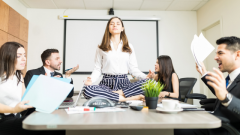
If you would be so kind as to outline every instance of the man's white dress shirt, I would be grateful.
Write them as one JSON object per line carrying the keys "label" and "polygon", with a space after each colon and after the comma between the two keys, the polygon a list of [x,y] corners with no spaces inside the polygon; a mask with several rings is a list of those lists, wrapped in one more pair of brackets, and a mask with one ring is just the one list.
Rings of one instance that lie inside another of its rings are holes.
{"label": "man's white dress shirt", "polygon": [[[51,77],[51,74],[49,74],[53,71],[51,71],[45,67],[43,65],[45,72],[46,74],[47,72],[47,76],[50,77]],[[71,76],[67,77],[64,78],[71,79]],[[54,74],[54,76],[55,76],[55,75]]]}
{"label": "man's white dress shirt", "polygon": [[229,75],[229,77],[230,79],[227,87],[227,89],[236,78],[240,73],[240,68],[235,69],[233,72],[232,71]]}
{"label": "man's white dress shirt", "polygon": [[147,75],[141,72],[138,68],[138,66],[136,58],[134,49],[132,45],[130,43],[129,45],[132,51],[132,53],[131,54],[127,52],[122,52],[122,50],[123,42],[121,41],[118,46],[118,47],[116,51],[113,45],[113,42],[110,42],[110,43],[112,50],[106,52],[97,47],[95,58],[95,66],[91,76],[92,83],[96,82],[101,75],[103,73],[113,75],[128,74],[128,72],[134,76],[139,79],[143,79],[146,78]]}
{"label": "man's white dress shirt", "polygon": [[45,67],[43,66],[46,74],[47,74],[48,77],[51,77],[51,74],[49,74],[53,71],[51,71]]}

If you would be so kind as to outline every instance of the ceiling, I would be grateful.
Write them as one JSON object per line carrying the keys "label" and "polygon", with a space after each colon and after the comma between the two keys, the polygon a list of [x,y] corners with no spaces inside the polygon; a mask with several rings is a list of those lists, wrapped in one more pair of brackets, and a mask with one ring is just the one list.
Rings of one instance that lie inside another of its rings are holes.
{"label": "ceiling", "polygon": [[32,8],[53,9],[77,9],[98,10],[109,10],[111,7],[115,10],[149,10],[170,11],[195,11],[197,10],[209,1],[210,0],[18,0],[22,3],[28,8]]}

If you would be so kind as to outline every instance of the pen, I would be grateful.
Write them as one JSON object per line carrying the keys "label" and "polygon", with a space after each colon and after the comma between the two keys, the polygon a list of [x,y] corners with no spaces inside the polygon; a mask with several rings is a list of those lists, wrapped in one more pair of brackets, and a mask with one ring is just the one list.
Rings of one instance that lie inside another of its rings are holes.
{"label": "pen", "polygon": [[68,71],[72,69],[73,68],[69,68],[69,69],[64,70],[67,71]]}
{"label": "pen", "polygon": [[80,112],[85,111],[95,111],[97,109],[94,107],[77,107],[75,108],[68,108],[68,111],[82,111]]}

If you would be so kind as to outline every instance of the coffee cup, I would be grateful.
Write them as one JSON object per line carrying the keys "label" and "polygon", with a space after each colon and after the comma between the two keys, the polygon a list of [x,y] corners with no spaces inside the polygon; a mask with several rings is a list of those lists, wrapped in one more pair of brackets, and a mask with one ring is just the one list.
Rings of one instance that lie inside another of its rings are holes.
{"label": "coffee cup", "polygon": [[163,109],[166,110],[174,110],[182,108],[181,107],[179,103],[179,101],[175,100],[162,100]]}

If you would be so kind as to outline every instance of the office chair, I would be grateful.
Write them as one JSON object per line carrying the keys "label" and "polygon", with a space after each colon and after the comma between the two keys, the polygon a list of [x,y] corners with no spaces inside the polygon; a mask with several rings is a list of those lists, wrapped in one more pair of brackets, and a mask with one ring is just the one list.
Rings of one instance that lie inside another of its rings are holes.
{"label": "office chair", "polygon": [[222,126],[221,127],[225,129],[232,135],[240,135],[240,132],[234,127],[230,125],[230,123],[229,119],[225,118],[226,117],[216,116],[217,117],[222,121]]}
{"label": "office chair", "polygon": [[[217,117],[222,121],[222,125],[221,127],[225,129],[232,135],[240,135],[240,132],[234,127],[230,125],[230,123],[229,119],[225,118],[226,117],[216,116]],[[216,100],[216,98],[210,98],[208,99],[204,99],[200,101],[201,106],[202,104],[201,108],[205,108],[206,111],[214,111],[215,104]]]}
{"label": "office chair", "polygon": [[179,79],[179,90],[181,94],[181,101],[186,103],[188,99],[198,99],[203,100],[201,99],[206,99],[206,96],[202,94],[194,93],[191,94],[191,92],[197,80],[196,78],[183,78]]}
{"label": "office chair", "polygon": [[216,98],[207,98],[209,99],[204,99],[199,102],[201,104],[201,108],[203,108],[207,111],[214,111],[215,104],[216,100]]}

